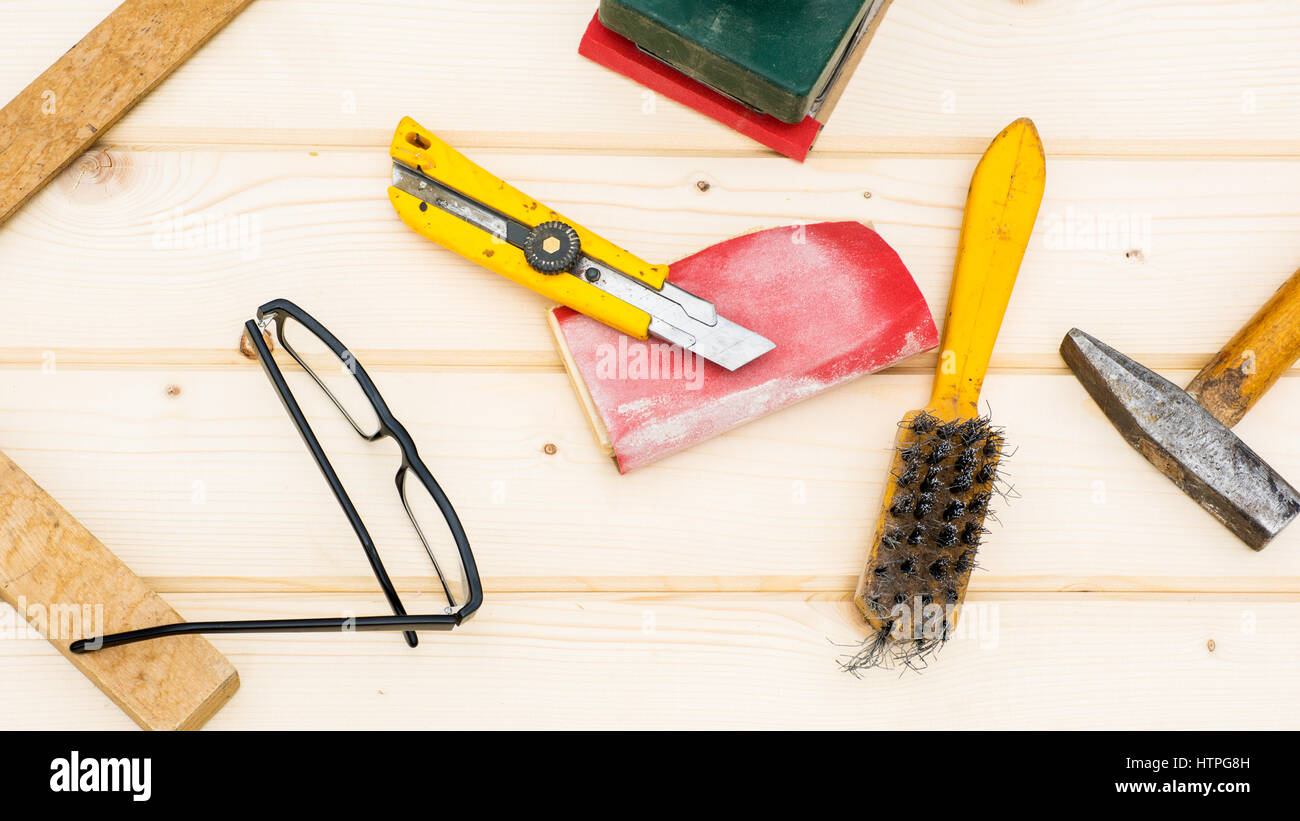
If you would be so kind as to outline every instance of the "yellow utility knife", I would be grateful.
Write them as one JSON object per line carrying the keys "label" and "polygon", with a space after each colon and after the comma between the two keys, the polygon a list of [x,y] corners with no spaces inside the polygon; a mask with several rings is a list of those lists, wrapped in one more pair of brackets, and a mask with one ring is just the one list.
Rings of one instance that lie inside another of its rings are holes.
{"label": "yellow utility knife", "polygon": [[394,162],[389,198],[402,220],[416,232],[499,274],[637,339],[658,338],[677,345],[732,371],[774,348],[772,341],[719,316],[713,304],[667,282],[668,266],[651,265],[532,199],[476,165],[413,120],[405,117],[396,130],[389,153]]}

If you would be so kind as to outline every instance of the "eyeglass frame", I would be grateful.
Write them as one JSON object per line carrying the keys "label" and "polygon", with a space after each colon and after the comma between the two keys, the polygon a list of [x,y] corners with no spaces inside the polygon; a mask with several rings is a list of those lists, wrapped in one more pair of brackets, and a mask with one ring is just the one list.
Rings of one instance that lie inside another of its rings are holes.
{"label": "eyeglass frame", "polygon": [[[363,366],[339,340],[312,316],[288,299],[275,299],[257,308],[257,320],[248,320],[244,327],[258,360],[358,538],[380,586],[395,615],[315,619],[278,619],[190,622],[162,625],[73,641],[70,652],[81,653],[168,636],[213,633],[282,632],[403,631],[409,646],[418,646],[415,628],[450,630],[468,620],[481,606],[483,597],[481,580],[463,525],[447,497],[423,461],[409,432],[394,416]],[[449,606],[440,614],[408,615],[360,516],[288,384],[262,333],[268,323],[273,323],[281,346],[311,377],[362,438],[372,443],[389,437],[397,444],[403,458],[395,477],[396,488],[408,516],[437,573]],[[378,429],[373,435],[366,432],[315,372],[285,340],[284,321],[290,317],[323,342],[353,376],[377,416]],[[455,542],[465,575],[466,601],[457,604],[424,533],[410,507],[403,481],[412,471],[435,501]]]}

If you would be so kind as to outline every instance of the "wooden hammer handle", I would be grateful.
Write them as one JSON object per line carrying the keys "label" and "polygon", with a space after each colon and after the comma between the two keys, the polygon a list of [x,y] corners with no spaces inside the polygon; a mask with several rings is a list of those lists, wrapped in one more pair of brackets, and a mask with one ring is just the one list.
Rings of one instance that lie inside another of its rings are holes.
{"label": "wooden hammer handle", "polygon": [[1300,270],[1291,276],[1187,386],[1187,392],[1228,428],[1234,426],[1279,377],[1300,358]]}

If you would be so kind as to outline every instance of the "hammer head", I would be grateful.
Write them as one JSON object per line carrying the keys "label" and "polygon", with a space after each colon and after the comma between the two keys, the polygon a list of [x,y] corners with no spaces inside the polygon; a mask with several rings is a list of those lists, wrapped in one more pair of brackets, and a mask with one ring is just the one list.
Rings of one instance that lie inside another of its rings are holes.
{"label": "hammer head", "polygon": [[1067,333],[1059,349],[1063,359],[1122,436],[1173,482],[1255,550],[1260,550],[1300,512],[1300,494],[1224,425],[1182,389],[1077,328]]}

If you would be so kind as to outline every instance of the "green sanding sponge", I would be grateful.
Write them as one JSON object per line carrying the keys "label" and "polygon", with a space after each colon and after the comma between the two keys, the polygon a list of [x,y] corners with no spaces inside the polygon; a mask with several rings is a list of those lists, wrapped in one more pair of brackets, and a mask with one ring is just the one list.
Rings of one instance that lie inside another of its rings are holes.
{"label": "green sanding sponge", "polygon": [[836,76],[839,65],[881,4],[879,0],[642,0],[600,0],[599,22],[675,69],[746,105],[788,123],[797,123],[813,112],[819,99]]}

